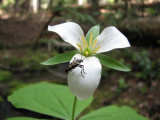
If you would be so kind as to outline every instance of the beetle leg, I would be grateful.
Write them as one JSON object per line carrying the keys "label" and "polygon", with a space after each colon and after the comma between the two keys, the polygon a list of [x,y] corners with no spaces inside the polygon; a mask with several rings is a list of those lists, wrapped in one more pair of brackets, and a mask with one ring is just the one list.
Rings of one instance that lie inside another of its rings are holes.
{"label": "beetle leg", "polygon": [[82,68],[81,73],[81,74],[84,78],[84,75],[82,74],[86,74],[84,71],[84,66],[83,65],[79,65],[80,68]]}
{"label": "beetle leg", "polygon": [[82,68],[83,73],[86,74],[86,72],[84,70],[84,66],[82,64],[83,67]]}

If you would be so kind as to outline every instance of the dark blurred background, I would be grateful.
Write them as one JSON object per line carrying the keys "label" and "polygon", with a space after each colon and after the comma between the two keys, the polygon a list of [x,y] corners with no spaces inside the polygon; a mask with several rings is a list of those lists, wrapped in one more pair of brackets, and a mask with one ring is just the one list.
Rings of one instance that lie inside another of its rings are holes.
{"label": "dark blurred background", "polygon": [[39,63],[49,58],[64,52],[75,49],[73,47],[63,41],[57,34],[47,31],[47,26],[61,23],[71,21],[78,23],[82,28],[86,34],[89,29],[94,25],[101,24],[101,31],[108,26],[116,26],[129,40],[132,47],[130,48],[114,50],[105,54],[110,56],[116,59],[122,63],[130,67],[132,71],[127,73],[114,70],[107,68],[103,68],[101,81],[99,86],[94,95],[94,100],[92,104],[84,113],[93,109],[97,109],[103,106],[112,104],[123,105],[127,105],[137,110],[142,115],[148,117],[152,120],[160,120],[160,0],[0,0],[0,120],[4,120],[6,118],[16,116],[28,116],[38,118],[49,118],[51,117],[29,111],[16,109],[7,101],[7,97],[16,90],[26,85],[42,81],[46,81],[61,84],[67,84],[67,76],[64,71],[68,63],[52,66],[43,66]]}

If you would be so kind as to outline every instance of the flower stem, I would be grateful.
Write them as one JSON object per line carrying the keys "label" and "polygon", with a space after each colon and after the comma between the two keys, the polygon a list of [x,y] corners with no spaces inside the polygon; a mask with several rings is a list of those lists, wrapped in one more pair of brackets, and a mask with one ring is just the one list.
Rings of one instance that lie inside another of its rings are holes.
{"label": "flower stem", "polygon": [[76,105],[77,99],[75,95],[73,106],[72,113],[72,119],[70,120],[74,120],[74,117]]}

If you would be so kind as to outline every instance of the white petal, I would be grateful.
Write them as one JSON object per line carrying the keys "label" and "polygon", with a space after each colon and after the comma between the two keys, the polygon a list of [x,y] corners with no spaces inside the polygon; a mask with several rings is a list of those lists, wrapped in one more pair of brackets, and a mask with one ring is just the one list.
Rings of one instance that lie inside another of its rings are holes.
{"label": "white petal", "polygon": [[[82,59],[80,58],[84,59],[85,60],[80,64],[84,66],[84,72],[86,72],[81,74],[82,68],[78,67],[77,67],[71,71],[68,75],[68,84],[70,89],[75,96],[80,100],[86,99],[91,96],[94,92],[96,88],[97,88],[100,81],[101,75],[101,71],[102,67],[99,61],[99,59],[93,56],[94,57],[86,57],[85,59],[83,58],[85,57],[79,54],[77,54],[72,58],[71,62],[75,58]],[[83,74],[83,76],[81,75]]]}
{"label": "white petal", "polygon": [[118,29],[113,26],[109,27],[108,27],[103,30],[101,34],[97,37],[98,43],[97,42],[97,47],[100,46],[99,50],[95,53],[100,53],[109,51],[113,49],[120,48],[130,47],[130,44],[128,40]]}
{"label": "white petal", "polygon": [[79,50],[79,47],[75,44],[77,43],[81,45],[82,39],[81,41],[81,37],[84,37],[84,34],[80,26],[77,24],[73,22],[68,22],[60,24],[53,26],[48,26],[48,30],[51,31],[55,32],[61,36],[61,37],[64,41],[69,43]]}

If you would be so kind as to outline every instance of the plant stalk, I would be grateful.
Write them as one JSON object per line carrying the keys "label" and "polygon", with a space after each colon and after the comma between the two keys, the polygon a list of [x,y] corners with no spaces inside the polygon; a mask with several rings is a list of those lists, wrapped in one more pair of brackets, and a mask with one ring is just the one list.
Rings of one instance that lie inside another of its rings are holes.
{"label": "plant stalk", "polygon": [[77,99],[75,95],[73,106],[72,113],[72,119],[70,120],[74,120],[74,117],[76,105]]}

